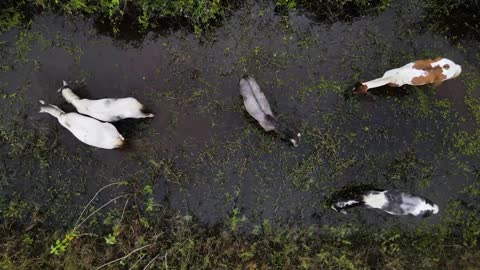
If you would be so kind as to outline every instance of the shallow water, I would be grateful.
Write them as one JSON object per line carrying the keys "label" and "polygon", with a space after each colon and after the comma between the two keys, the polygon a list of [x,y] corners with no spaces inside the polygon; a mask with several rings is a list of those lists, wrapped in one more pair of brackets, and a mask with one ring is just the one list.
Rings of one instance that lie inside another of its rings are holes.
{"label": "shallow water", "polygon": [[[461,197],[460,191],[474,180],[471,169],[478,159],[465,157],[453,147],[452,137],[460,128],[471,132],[476,127],[464,102],[466,90],[464,77],[446,82],[437,89],[426,87],[394,89],[382,88],[367,96],[344,99],[344,93],[357,79],[366,80],[381,76],[385,70],[419,59],[442,55],[462,65],[464,74],[477,74],[478,42],[467,48],[458,48],[445,37],[414,27],[422,22],[418,9],[410,0],[394,4],[380,15],[358,18],[351,22],[321,23],[300,12],[286,17],[276,13],[270,4],[247,4],[229,16],[222,25],[202,39],[182,29],[148,34],[136,39],[116,39],[98,32],[93,21],[84,19],[70,20],[53,14],[34,17],[33,27],[26,32],[25,50],[19,45],[20,31],[13,31],[2,36],[2,64],[13,65],[13,70],[0,73],[1,94],[17,93],[23,99],[5,98],[1,100],[3,123],[14,123],[48,137],[50,167],[45,169],[10,158],[7,145],[1,148],[6,180],[2,182],[2,196],[34,202],[48,217],[49,223],[67,225],[75,220],[82,208],[99,188],[113,181],[125,180],[141,191],[145,185],[153,185],[155,203],[172,207],[209,225],[219,224],[232,217],[233,209],[239,209],[240,228],[247,231],[267,218],[271,223],[304,227],[314,224],[331,225],[347,222],[366,225],[389,226],[440,222],[449,199]],[[89,98],[134,96],[157,115],[152,120],[126,120],[114,124],[130,143],[128,149],[111,151],[91,148],[79,142],[50,116],[38,114],[38,99],[58,105],[68,111],[73,111],[57,91],[63,80],[68,81],[79,96]],[[411,217],[396,217],[374,211],[358,209],[345,216],[332,211],[325,201],[336,188],[354,184],[370,184],[380,188],[395,188],[425,196],[439,205],[441,214],[422,220]],[[257,79],[279,119],[301,129],[303,141],[297,149],[274,134],[265,133],[244,111],[237,87],[242,74],[249,74]],[[103,193],[103,200],[116,196],[119,190]],[[441,107],[440,100],[450,105]]]}

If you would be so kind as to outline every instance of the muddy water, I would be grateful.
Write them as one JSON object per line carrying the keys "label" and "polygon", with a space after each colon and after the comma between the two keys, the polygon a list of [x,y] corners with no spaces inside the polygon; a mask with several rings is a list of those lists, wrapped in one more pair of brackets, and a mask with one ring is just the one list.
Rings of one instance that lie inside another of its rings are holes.
{"label": "muddy water", "polygon": [[[357,79],[365,80],[380,76],[384,71],[416,59],[442,55],[462,65],[465,73],[477,71],[471,56],[478,47],[456,48],[448,39],[417,27],[422,21],[413,2],[396,3],[379,16],[359,18],[351,22],[321,23],[299,12],[286,17],[276,13],[270,4],[246,5],[229,16],[220,27],[201,40],[183,29],[148,34],[125,41],[98,33],[92,20],[71,20],[55,15],[36,16],[32,28],[26,32],[31,37],[23,61],[19,61],[18,47],[19,31],[3,34],[3,62],[12,65],[13,70],[0,73],[3,94],[18,93],[24,98],[14,103],[2,99],[3,121],[16,122],[49,138],[51,165],[46,169],[39,169],[35,163],[30,170],[16,160],[2,160],[10,179],[3,186],[3,196],[31,201],[47,214],[49,223],[71,224],[83,206],[99,188],[113,181],[127,180],[140,192],[145,185],[153,185],[155,202],[191,215],[206,224],[215,225],[231,218],[234,208],[239,210],[240,228],[248,230],[267,219],[276,224],[287,224],[304,227],[312,224],[329,225],[345,223],[385,226],[418,224],[420,220],[410,217],[401,218],[366,210],[357,210],[346,216],[333,212],[324,201],[338,187],[357,184],[370,184],[380,188],[396,188],[427,196],[441,207],[440,214],[422,221],[429,223],[440,222],[449,199],[461,196],[460,191],[475,179],[467,169],[477,161],[462,156],[453,146],[452,137],[459,129],[474,130],[473,122],[464,103],[465,85],[462,78],[446,82],[436,90],[428,87],[394,89],[382,88],[365,97],[345,98],[343,94]],[[135,96],[157,115],[152,120],[127,120],[114,124],[130,143],[129,148],[119,151],[94,149],[80,143],[51,117],[37,114],[39,98],[73,112],[57,91],[63,80],[69,81],[77,95],[88,98]],[[259,82],[279,119],[301,129],[303,141],[297,149],[273,134],[267,134],[244,112],[238,90],[238,80],[244,74],[251,74]],[[118,195],[118,189],[102,194],[104,200]],[[447,108],[435,105],[441,101],[448,103]],[[145,202],[135,201],[141,208]]]}

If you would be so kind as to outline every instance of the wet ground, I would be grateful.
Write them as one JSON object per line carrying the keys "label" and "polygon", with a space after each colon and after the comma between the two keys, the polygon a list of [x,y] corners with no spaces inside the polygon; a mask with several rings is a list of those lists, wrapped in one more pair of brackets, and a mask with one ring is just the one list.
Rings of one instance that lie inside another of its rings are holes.
{"label": "wet ground", "polygon": [[[186,30],[172,30],[116,39],[98,30],[92,19],[71,20],[54,14],[35,17],[29,31],[13,31],[2,35],[0,84],[3,144],[0,148],[2,160],[1,196],[5,199],[25,202],[44,215],[47,223],[69,227],[97,190],[113,181],[127,181],[130,185],[121,189],[107,189],[99,201],[106,201],[127,190],[141,194],[146,186],[152,186],[154,205],[168,206],[209,225],[226,223],[248,232],[266,220],[274,224],[304,227],[314,224],[331,225],[348,222],[355,224],[382,226],[412,226],[421,222],[439,223],[450,199],[462,197],[462,189],[474,181],[474,167],[479,158],[465,156],[455,146],[455,134],[461,130],[473,132],[476,125],[464,100],[470,78],[478,76],[479,42],[470,42],[468,46],[456,46],[449,38],[423,29],[421,12],[414,1],[396,1],[381,14],[326,24],[303,12],[292,12],[289,17],[276,13],[272,4],[246,4],[227,17],[223,24],[201,39]],[[79,142],[52,117],[38,113],[38,99],[58,105],[68,111],[73,111],[57,91],[63,80],[68,81],[77,94],[84,98],[124,97],[133,95],[157,115],[152,120],[126,120],[114,124],[129,142],[129,149],[111,151],[92,148]],[[346,216],[333,212],[326,203],[327,198],[341,186],[367,184],[380,188],[394,188],[425,196],[441,206],[439,215],[421,220],[411,217],[396,217],[370,210],[355,210]],[[381,76],[385,70],[400,66],[413,60],[444,56],[463,66],[463,74],[457,79],[448,81],[436,89],[428,87],[381,88],[370,95],[345,98],[344,92],[358,80],[367,80]],[[244,73],[256,77],[279,119],[302,130],[302,142],[297,149],[276,135],[264,132],[244,111],[237,83]],[[129,207],[145,207],[147,199],[130,202]]]}

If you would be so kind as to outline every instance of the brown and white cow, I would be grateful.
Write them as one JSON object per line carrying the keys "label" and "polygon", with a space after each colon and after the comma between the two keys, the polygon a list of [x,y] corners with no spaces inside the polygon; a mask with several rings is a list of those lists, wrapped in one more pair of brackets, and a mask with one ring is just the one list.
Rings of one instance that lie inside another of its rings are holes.
{"label": "brown and white cow", "polygon": [[455,64],[454,62],[446,58],[439,57],[434,59],[418,60],[405,65],[399,68],[389,70],[384,73],[383,77],[369,81],[361,83],[353,89],[353,93],[366,93],[369,89],[383,86],[388,84],[390,86],[395,87],[399,87],[406,84],[419,86],[417,85],[433,84],[437,86],[444,81],[459,76],[462,70],[460,65]]}

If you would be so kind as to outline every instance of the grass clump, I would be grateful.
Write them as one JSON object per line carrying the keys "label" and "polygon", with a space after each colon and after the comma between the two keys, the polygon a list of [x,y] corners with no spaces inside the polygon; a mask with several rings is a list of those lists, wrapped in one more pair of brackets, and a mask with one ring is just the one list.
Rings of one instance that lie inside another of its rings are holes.
{"label": "grass clump", "polygon": [[31,1],[23,0],[6,0],[0,2],[0,33],[5,32],[15,27],[26,25],[26,26],[30,25],[31,21],[30,19],[33,13]]}
{"label": "grass clump", "polygon": [[[442,269],[454,265],[463,268],[476,266],[480,255],[477,251],[480,222],[476,216],[479,212],[467,210],[460,202],[452,202],[447,210],[446,218],[441,224],[428,226],[424,225],[412,230],[399,228],[389,229],[360,228],[352,225],[313,227],[302,229],[275,228],[266,220],[254,228],[255,233],[249,236],[232,231],[228,224],[214,228],[206,228],[188,216],[167,209],[160,206],[148,213],[136,206],[133,198],[130,207],[123,208],[120,223],[114,241],[105,241],[102,226],[88,229],[85,233],[70,231],[50,248],[57,256],[47,255],[51,251],[44,243],[49,242],[60,232],[54,233],[45,228],[35,228],[28,236],[22,231],[0,226],[0,236],[5,240],[0,245],[3,251],[0,258],[0,265],[5,269],[116,269],[120,268],[149,269],[410,269]],[[111,232],[107,238],[113,238]]]}
{"label": "grass clump", "polygon": [[449,33],[451,38],[455,39],[463,37],[471,37],[480,41],[480,2],[478,1],[460,0],[462,1],[454,0],[426,0],[424,3],[425,13],[425,17],[428,23],[435,29],[442,32]]}
{"label": "grass clump", "polygon": [[19,25],[22,20],[27,20],[32,17],[32,12],[25,12],[32,10],[60,10],[71,15],[81,14],[90,15],[97,15],[104,23],[109,24],[111,28],[114,32],[118,32],[121,25],[133,25],[139,30],[145,30],[158,27],[158,22],[165,18],[188,22],[193,28],[196,34],[200,34],[211,22],[223,17],[225,6],[227,1],[221,0],[142,0],[135,1],[121,0],[103,0],[99,1],[83,0],[66,0],[62,1],[54,0],[37,0],[33,1],[8,1],[4,3],[5,7],[0,14],[0,29],[7,30],[14,26]]}
{"label": "grass clump", "polygon": [[473,156],[479,154],[480,152],[480,129],[477,130],[477,131],[471,134],[470,134],[463,130],[458,132],[454,135],[454,146],[462,153],[469,156]]}
{"label": "grass clump", "polygon": [[[122,0],[103,0],[99,1],[85,0],[38,0],[30,1],[24,0],[18,1],[10,0],[1,3],[3,7],[0,12],[0,31],[7,31],[13,27],[23,25],[28,26],[35,11],[61,11],[70,15],[84,14],[89,15],[95,15],[104,24],[108,25],[115,34],[126,26],[141,31],[158,28],[167,19],[171,22],[177,22],[191,26],[194,32],[199,35],[213,23],[222,18],[228,8],[234,5],[231,0],[140,0],[136,1]],[[275,0],[275,5],[281,9],[291,10],[299,8],[310,12],[323,21],[333,22],[339,20],[348,20],[366,14],[379,13],[387,8],[391,0],[377,0],[373,1],[361,0],[336,0],[320,1],[298,0]]]}
{"label": "grass clump", "polygon": [[[134,14],[134,16],[142,29],[156,28],[159,19],[168,18],[184,19],[191,25],[192,25],[196,34],[200,34],[204,28],[208,27],[211,22],[222,17],[223,17],[224,11],[221,0],[178,0],[174,1],[164,0],[158,0],[154,1],[150,0],[141,0],[139,1],[135,1],[130,9],[130,14]],[[122,16],[129,13],[122,11],[115,7],[112,13]],[[106,14],[105,10],[110,13],[113,10],[108,5],[101,14]]]}

